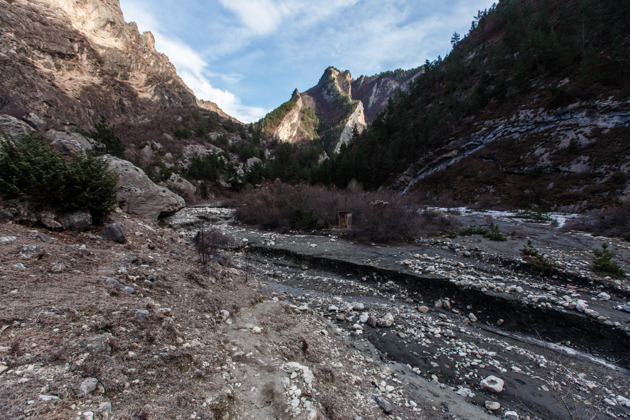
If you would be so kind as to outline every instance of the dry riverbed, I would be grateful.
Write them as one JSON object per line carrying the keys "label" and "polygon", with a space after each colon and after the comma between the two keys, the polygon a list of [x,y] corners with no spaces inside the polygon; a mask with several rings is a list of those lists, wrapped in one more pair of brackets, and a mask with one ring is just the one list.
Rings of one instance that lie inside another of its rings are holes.
{"label": "dry riverbed", "polygon": [[[270,289],[292,301],[296,311],[317,314],[335,324],[338,331],[352,341],[375,347],[383,359],[398,362],[417,375],[456,393],[494,415],[539,418],[624,418],[630,415],[628,388],[629,378],[630,315],[625,311],[630,297],[628,282],[602,278],[589,270],[593,249],[603,242],[610,242],[623,266],[628,267],[628,243],[571,232],[563,232],[553,226],[508,218],[493,220],[509,238],[506,242],[493,242],[479,237],[437,238],[419,239],[415,245],[383,246],[353,244],[341,240],[333,233],[327,236],[265,233],[229,223],[231,211],[224,209],[190,209],[189,216],[205,211],[214,225],[233,235],[243,248],[238,256],[245,269],[260,278]],[[539,273],[523,260],[520,250],[529,240],[561,268],[547,274]],[[488,218],[481,213],[459,216],[464,224],[481,224]],[[380,388],[396,403],[395,394],[388,394],[386,385]]]}

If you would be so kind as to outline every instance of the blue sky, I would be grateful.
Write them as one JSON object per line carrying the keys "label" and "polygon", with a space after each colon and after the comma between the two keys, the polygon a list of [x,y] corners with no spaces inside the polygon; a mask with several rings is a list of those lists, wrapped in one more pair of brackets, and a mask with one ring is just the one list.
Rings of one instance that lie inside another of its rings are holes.
{"label": "blue sky", "polygon": [[155,35],[157,50],[166,54],[177,69],[178,73],[199,98],[215,102],[226,112],[244,122],[254,122],[288,99],[295,88],[304,91],[315,85],[327,67],[332,65],[341,70],[349,70],[355,78],[361,75],[371,75],[388,70],[413,68],[448,53],[452,34],[456,31],[465,34],[478,10],[489,8],[494,1],[485,0],[185,0],[120,0],[125,19],[137,23],[141,32],[150,31]]}

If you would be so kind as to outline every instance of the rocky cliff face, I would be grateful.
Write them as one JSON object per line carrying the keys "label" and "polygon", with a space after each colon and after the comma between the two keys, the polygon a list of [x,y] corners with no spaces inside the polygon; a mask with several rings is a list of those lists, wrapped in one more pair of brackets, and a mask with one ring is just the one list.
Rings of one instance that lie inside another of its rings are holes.
{"label": "rocky cliff face", "polygon": [[384,110],[390,97],[399,89],[407,89],[412,80],[420,73],[421,69],[391,72],[369,77],[362,76],[355,81],[349,71],[342,72],[332,66],[325,70],[317,85],[301,94],[296,90],[292,99],[293,103],[289,110],[270,128],[269,133],[282,141],[291,142],[321,138],[327,151],[339,151],[340,147],[351,139],[354,127],[361,133],[378,113]]}
{"label": "rocky cliff face", "polygon": [[166,56],[155,51],[152,33],[139,34],[136,24],[125,22],[118,0],[0,0],[0,73],[0,111],[20,117],[31,111],[39,115],[50,125],[58,126],[69,123],[89,126],[102,115],[114,122],[146,119],[158,109],[168,107],[203,108],[222,113],[215,104],[198,102],[193,93],[177,75],[175,69]]}

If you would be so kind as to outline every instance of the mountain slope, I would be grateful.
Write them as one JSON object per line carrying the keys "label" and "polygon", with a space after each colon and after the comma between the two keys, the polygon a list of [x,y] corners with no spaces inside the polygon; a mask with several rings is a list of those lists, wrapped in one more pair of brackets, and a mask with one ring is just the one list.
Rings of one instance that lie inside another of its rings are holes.
{"label": "mountain slope", "polygon": [[152,33],[140,34],[135,23],[125,23],[118,0],[97,1],[49,0],[0,0],[0,26],[2,30],[0,37],[0,111],[20,117],[26,112],[35,112],[53,125],[61,125],[67,122],[90,126],[102,115],[115,122],[123,120],[139,120],[148,118],[158,109],[180,107],[202,108],[222,113],[215,104],[201,103],[179,77],[167,57],[155,51]]}
{"label": "mountain slope", "polygon": [[420,73],[419,69],[407,71],[399,70],[369,77],[362,76],[355,81],[349,71],[342,72],[333,67],[328,67],[316,85],[302,94],[295,90],[291,99],[262,119],[260,123],[265,133],[285,142],[295,143],[300,141],[320,139],[325,150],[330,153],[339,151],[342,144],[346,143],[352,138],[354,127],[359,132],[363,131],[374,117],[385,108],[387,102],[397,90],[406,89],[412,79]]}
{"label": "mountain slope", "polygon": [[555,207],[566,205],[599,206],[627,196],[630,150],[627,138],[630,131],[630,5],[626,2],[580,0],[564,1],[527,1],[504,0],[491,10],[479,13],[468,36],[456,45],[447,58],[426,64],[424,73],[415,80],[408,92],[398,95],[386,109],[332,166],[332,179],[342,186],[353,178],[371,188],[389,184],[404,192],[414,189],[435,196],[450,195],[458,200],[473,202],[488,196],[507,205]]}

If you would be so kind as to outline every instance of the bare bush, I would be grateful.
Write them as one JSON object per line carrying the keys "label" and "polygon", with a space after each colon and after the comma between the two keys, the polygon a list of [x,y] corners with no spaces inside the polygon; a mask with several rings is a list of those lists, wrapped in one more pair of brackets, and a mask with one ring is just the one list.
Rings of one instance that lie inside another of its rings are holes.
{"label": "bare bush", "polygon": [[606,236],[615,237],[622,237],[630,241],[630,200],[627,200],[620,205],[590,212],[565,224],[565,230],[580,230]]}
{"label": "bare bush", "polygon": [[353,223],[352,228],[344,231],[343,235],[351,239],[384,243],[395,241],[409,241],[421,235],[433,234],[455,228],[455,222],[440,212],[432,211],[418,211],[417,205],[407,197],[393,192],[371,192],[367,193],[357,190],[353,192],[330,188],[307,186],[291,186],[279,183],[235,199],[234,204],[237,208],[236,215],[237,219],[247,224],[255,225],[265,229],[287,231],[291,229],[312,231],[326,229],[337,225],[337,212],[351,212]]}
{"label": "bare bush", "polygon": [[202,228],[193,239],[194,244],[202,258],[202,262],[206,263],[209,259],[217,256],[220,249],[225,249],[229,247],[234,243],[234,239],[230,236],[225,234],[217,229],[212,228],[208,230]]}

